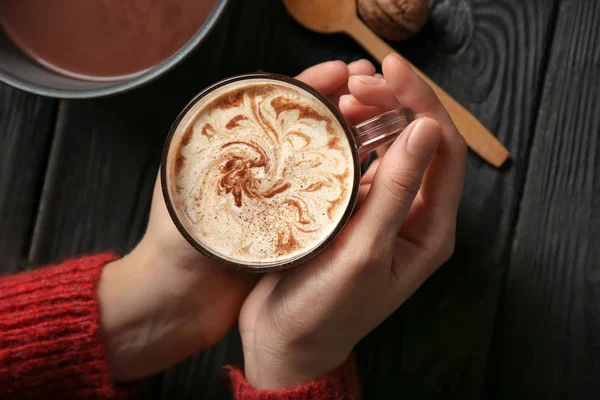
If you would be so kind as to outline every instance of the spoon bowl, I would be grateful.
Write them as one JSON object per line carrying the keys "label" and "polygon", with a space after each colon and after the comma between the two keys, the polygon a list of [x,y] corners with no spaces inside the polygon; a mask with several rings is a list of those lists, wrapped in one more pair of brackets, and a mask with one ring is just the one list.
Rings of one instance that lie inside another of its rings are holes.
{"label": "spoon bowl", "polygon": [[[344,31],[348,25],[352,20],[357,19],[356,6],[355,0],[339,0],[335,1],[327,0],[283,0],[288,11],[296,20],[296,21],[306,28],[321,33],[336,33]],[[314,12],[318,9],[318,13]]]}

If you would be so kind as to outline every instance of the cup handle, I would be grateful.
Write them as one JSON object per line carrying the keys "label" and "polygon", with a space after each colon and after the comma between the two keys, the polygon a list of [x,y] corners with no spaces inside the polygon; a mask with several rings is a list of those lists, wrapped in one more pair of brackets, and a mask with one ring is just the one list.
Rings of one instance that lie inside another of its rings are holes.
{"label": "cup handle", "polygon": [[400,108],[386,112],[366,121],[352,127],[357,143],[359,155],[363,155],[368,153],[378,147],[391,142],[396,139],[411,122],[415,120],[415,115],[409,108]]}

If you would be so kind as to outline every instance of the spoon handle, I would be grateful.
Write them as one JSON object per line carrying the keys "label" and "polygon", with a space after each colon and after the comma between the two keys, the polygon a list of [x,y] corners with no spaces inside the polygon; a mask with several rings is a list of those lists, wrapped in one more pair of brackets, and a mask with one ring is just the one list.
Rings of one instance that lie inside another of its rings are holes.
{"label": "spoon handle", "polygon": [[[430,85],[448,112],[457,128],[464,138],[469,148],[495,167],[499,167],[507,160],[510,155],[508,151],[487,129],[481,122],[427,76],[408,61],[404,59],[414,70],[418,75]],[[397,53],[394,49],[373,32],[359,19],[356,18],[345,27],[345,32],[355,39],[359,44],[381,63],[386,56],[392,52]]]}

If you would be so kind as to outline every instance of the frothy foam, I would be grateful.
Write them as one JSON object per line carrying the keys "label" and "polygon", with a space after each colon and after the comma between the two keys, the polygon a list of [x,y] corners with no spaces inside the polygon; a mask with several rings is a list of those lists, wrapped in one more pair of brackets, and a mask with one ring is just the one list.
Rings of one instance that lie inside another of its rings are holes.
{"label": "frothy foam", "polygon": [[332,233],[348,207],[354,178],[353,158],[349,142],[342,127],[331,111],[318,99],[302,89],[276,81],[247,81],[216,90],[191,109],[179,125],[178,143],[173,142],[170,154],[170,190],[177,214],[189,234],[206,248],[224,258],[239,263],[251,265],[292,260],[314,249]]}

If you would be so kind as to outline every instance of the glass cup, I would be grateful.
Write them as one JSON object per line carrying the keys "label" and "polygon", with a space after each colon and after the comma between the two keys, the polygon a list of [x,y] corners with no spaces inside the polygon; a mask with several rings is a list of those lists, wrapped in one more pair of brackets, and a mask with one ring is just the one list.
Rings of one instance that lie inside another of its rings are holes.
{"label": "glass cup", "polygon": [[[306,261],[317,254],[332,242],[342,229],[350,217],[356,203],[361,175],[360,158],[380,146],[395,140],[415,118],[414,114],[410,109],[402,108],[389,111],[354,126],[350,125],[332,102],[313,88],[302,82],[290,77],[268,73],[250,73],[225,79],[209,87],[196,96],[181,112],[172,125],[164,146],[161,162],[161,185],[168,211],[176,226],[186,240],[196,249],[206,256],[236,270],[243,270],[257,272],[266,272],[290,268]],[[184,221],[185,216],[180,215],[174,202],[173,182],[175,153],[179,148],[179,144],[186,127],[196,115],[197,111],[213,98],[228,91],[231,87],[239,87],[240,83],[245,84],[271,84],[288,85],[297,90],[303,91],[324,104],[336,118],[345,133],[351,148],[354,177],[350,198],[342,217],[331,233],[316,246],[308,249],[292,259],[265,262],[245,263],[211,249],[193,236],[188,230]]]}

